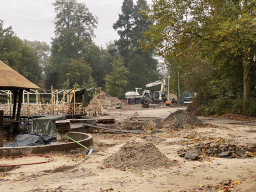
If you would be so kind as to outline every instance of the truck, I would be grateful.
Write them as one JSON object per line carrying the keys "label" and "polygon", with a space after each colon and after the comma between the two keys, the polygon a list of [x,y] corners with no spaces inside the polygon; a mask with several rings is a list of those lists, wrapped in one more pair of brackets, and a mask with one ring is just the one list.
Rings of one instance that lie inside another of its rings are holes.
{"label": "truck", "polygon": [[141,92],[142,88],[135,88],[135,91],[130,91],[125,93],[125,99],[127,99],[128,103],[128,104],[132,105],[141,103],[142,99],[142,97]]}

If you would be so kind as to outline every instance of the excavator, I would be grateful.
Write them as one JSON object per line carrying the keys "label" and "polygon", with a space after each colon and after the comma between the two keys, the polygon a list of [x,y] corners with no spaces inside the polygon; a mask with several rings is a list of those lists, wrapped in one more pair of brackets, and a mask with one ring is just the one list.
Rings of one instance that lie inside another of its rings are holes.
{"label": "excavator", "polygon": [[[164,92],[165,84],[165,80],[163,79],[145,85],[146,89],[143,91],[142,98],[142,107],[144,108],[148,108],[150,103],[154,104],[157,104],[161,102],[163,102],[165,103],[167,99]],[[150,89],[149,91],[148,88],[156,86],[157,85],[161,85],[160,91],[155,91],[152,96],[150,93]]]}
{"label": "excavator", "polygon": [[[143,108],[148,108],[149,106],[149,104],[156,104],[161,102],[165,102],[167,99],[164,93],[165,84],[165,80],[163,79],[150,83],[146,84],[144,88],[135,88],[136,91],[130,91],[125,93],[125,97],[128,101],[129,104],[136,104],[141,103]],[[147,88],[153,87],[158,85],[161,85],[160,91],[156,91],[152,94],[151,94],[149,89]]]}

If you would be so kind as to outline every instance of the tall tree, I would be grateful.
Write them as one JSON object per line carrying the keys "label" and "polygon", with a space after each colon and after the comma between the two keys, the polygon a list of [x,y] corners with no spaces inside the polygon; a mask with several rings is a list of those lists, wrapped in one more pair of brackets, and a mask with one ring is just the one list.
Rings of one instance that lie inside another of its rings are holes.
{"label": "tall tree", "polygon": [[254,26],[256,13],[255,14],[256,1],[229,0],[225,1],[219,0],[214,1],[208,0],[191,0],[189,1],[185,0],[181,1],[160,0],[154,2],[152,8],[147,14],[153,23],[147,35],[152,40],[146,46],[153,46],[158,48],[160,54],[166,57],[174,57],[185,65],[194,64],[189,62],[190,54],[202,59],[206,58],[216,70],[223,74],[239,74],[242,68],[243,84],[243,95],[244,109],[247,103],[250,93],[251,85],[250,81],[251,73],[250,67],[255,65],[253,59],[255,52],[255,44],[256,30]]}
{"label": "tall tree", "polygon": [[90,45],[91,39],[94,35],[94,28],[96,27],[97,21],[93,15],[89,11],[85,4],[81,3],[77,3],[76,0],[57,0],[53,4],[55,8],[56,15],[55,22],[55,37],[53,40],[53,54],[60,52],[62,52],[66,57],[71,58],[78,58],[81,53],[86,46]]}
{"label": "tall tree", "polygon": [[[52,4],[55,8],[56,15],[55,22],[55,37],[52,43],[52,55],[50,60],[50,64],[47,68],[47,80],[46,82],[47,86],[53,85],[58,88],[62,87],[63,83],[68,81],[70,77],[66,74],[64,68],[70,64],[79,64],[86,65],[85,61],[81,62],[81,59],[87,47],[91,45],[92,39],[94,35],[94,28],[96,27],[97,21],[93,15],[89,11],[85,4],[81,3],[78,3],[74,0],[56,0],[56,2]],[[86,71],[87,66],[82,67],[85,71],[78,74],[83,74],[90,71]],[[76,68],[70,67],[71,70]],[[70,73],[76,73],[75,71]]]}
{"label": "tall tree", "polygon": [[113,24],[113,28],[117,31],[120,37],[120,38],[116,43],[117,46],[121,56],[122,57],[124,58],[125,66],[127,67],[129,59],[129,52],[131,44],[131,34],[133,30],[134,21],[133,12],[134,14],[134,9],[133,0],[124,0],[122,7],[122,14],[119,14],[119,18],[116,23]]}
{"label": "tall tree", "polygon": [[122,8],[122,14],[119,15],[119,20],[112,26],[117,30],[120,37],[115,43],[117,45],[117,49],[120,56],[124,58],[124,62],[129,72],[128,78],[128,82],[126,90],[132,90],[136,87],[141,87],[150,82],[157,80],[159,77],[157,70],[157,61],[153,57],[153,49],[149,49],[145,52],[139,48],[141,47],[140,43],[145,37],[143,36],[143,32],[146,32],[151,24],[141,12],[148,7],[146,0],[137,0],[136,4],[133,3],[133,0],[124,0]]}

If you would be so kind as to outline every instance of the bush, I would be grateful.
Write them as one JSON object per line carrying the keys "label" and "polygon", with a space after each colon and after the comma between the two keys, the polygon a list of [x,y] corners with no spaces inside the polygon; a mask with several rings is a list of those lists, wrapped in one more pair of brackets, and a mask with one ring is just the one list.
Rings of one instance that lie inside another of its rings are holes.
{"label": "bush", "polygon": [[214,108],[215,107],[205,106],[203,105],[199,107],[199,114],[205,116],[210,116],[215,114],[216,112]]}
{"label": "bush", "polygon": [[236,114],[243,114],[243,100],[239,99],[233,101],[233,105],[231,111],[231,113]]}
{"label": "bush", "polygon": [[247,115],[251,117],[256,117],[256,99],[254,96],[252,99],[251,97],[248,101],[248,103],[247,103],[245,112],[246,114]]}
{"label": "bush", "polygon": [[228,97],[222,97],[224,98],[219,98],[214,100],[214,106],[216,111],[218,111],[218,113],[222,112],[222,114],[225,113],[230,113],[233,107],[234,101],[234,100]]}
{"label": "bush", "polygon": [[246,115],[252,117],[256,117],[256,97],[254,97],[250,98],[247,105],[246,104],[246,109],[244,112],[243,107],[243,101],[241,98],[233,99],[229,97],[225,97],[217,98],[213,95],[212,95],[205,93],[200,93],[196,95],[196,96],[193,100],[193,110],[196,111],[197,115],[209,116],[214,115],[220,116],[226,114],[230,114],[228,113],[235,114]]}
{"label": "bush", "polygon": [[203,93],[201,92],[197,94],[193,99],[193,103],[201,105],[210,106],[212,105],[213,101],[216,97],[213,95],[208,94],[210,93],[205,92]]}

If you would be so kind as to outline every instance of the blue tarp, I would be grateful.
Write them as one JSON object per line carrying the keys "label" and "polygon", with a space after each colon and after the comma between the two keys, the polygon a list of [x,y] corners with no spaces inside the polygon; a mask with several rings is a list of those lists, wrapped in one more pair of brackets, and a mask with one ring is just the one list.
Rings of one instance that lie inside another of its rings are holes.
{"label": "blue tarp", "polygon": [[49,144],[56,141],[56,137],[52,136],[40,135],[25,134],[18,136],[14,142],[8,143],[3,146],[6,147],[18,147],[31,146],[44,145]]}

